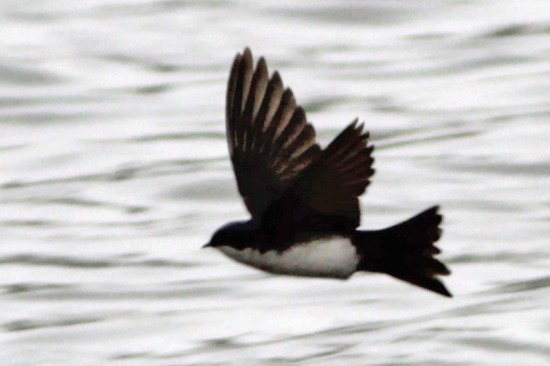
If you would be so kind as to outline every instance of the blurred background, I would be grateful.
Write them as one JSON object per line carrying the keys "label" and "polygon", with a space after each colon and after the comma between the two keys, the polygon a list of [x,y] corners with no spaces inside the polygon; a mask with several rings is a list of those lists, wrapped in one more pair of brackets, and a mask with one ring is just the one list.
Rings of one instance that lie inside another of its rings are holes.
{"label": "blurred background", "polygon": [[[404,1],[302,1],[4,0],[0,2],[0,357],[2,365],[463,365],[547,365],[550,358],[550,28],[549,3],[544,0]],[[227,77],[233,56],[249,45],[256,57],[266,56],[270,70],[278,69],[314,124],[323,147],[356,116],[365,121],[375,145],[376,175],[362,202],[362,228],[381,228],[405,219],[436,203],[445,215],[442,258],[454,272],[445,282],[456,297],[448,300],[381,275],[358,274],[346,282],[273,276],[234,263],[213,250],[200,250],[215,228],[231,219],[248,218],[236,189],[225,142],[224,102]]]}

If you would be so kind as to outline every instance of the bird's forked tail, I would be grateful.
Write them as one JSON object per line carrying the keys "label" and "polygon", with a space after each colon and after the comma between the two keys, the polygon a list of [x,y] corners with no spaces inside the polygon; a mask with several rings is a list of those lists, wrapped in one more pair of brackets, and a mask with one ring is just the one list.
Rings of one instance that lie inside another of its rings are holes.
{"label": "bird's forked tail", "polygon": [[450,271],[445,265],[433,257],[441,251],[433,245],[441,237],[441,230],[439,226],[443,218],[438,212],[438,206],[426,210],[415,216],[399,224],[385,229],[373,231],[357,231],[353,240],[362,258],[357,269],[388,274],[399,279],[448,297],[453,297],[441,281],[436,277],[440,275],[449,275]]}

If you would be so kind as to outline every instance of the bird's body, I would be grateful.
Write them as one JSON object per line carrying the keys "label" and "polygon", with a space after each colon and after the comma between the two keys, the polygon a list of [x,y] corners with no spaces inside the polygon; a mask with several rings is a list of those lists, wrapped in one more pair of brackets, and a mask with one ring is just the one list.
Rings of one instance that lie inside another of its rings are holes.
{"label": "bird's body", "polygon": [[228,144],[240,194],[252,216],[251,220],[227,224],[215,232],[207,246],[216,248],[232,259],[271,273],[299,276],[347,279],[357,271],[381,272],[446,296],[451,296],[437,276],[451,273],[443,264],[432,256],[440,251],[433,244],[441,235],[440,225],[442,218],[435,206],[402,223],[382,230],[366,231],[357,229],[360,222],[359,197],[366,189],[374,172],[372,154],[373,146],[368,146],[368,133],[363,133],[363,125],[356,120],[345,129],[323,150],[315,141],[315,130],[307,121],[303,110],[296,102],[291,89],[284,88],[278,72],[269,77],[265,60],[261,57],[254,69],[251,51],[246,49],[236,56],[231,71],[227,93],[226,115]]}

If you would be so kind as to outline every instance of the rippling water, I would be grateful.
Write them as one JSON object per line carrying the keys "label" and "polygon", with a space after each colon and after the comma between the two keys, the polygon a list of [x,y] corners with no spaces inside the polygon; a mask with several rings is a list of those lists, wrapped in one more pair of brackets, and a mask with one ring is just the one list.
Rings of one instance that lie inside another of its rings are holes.
{"label": "rippling water", "polygon": [[[547,365],[550,358],[550,69],[550,15],[547,1],[348,1],[292,2],[203,1],[15,0],[2,2],[0,37],[0,305],[0,357],[2,365],[198,365],[203,364],[276,365]],[[265,55],[271,68],[279,69],[314,123],[323,146],[356,116],[365,120],[377,148],[375,181],[362,201],[364,228],[379,228],[408,217],[433,204],[441,203],[445,219],[442,256],[454,273],[446,282],[456,298],[447,300],[379,275],[356,275],[348,282],[278,277],[243,267],[210,250],[199,250],[215,228],[230,219],[248,216],[238,196],[226,150],[223,121],[225,84],[233,55],[248,45],[258,55]]]}

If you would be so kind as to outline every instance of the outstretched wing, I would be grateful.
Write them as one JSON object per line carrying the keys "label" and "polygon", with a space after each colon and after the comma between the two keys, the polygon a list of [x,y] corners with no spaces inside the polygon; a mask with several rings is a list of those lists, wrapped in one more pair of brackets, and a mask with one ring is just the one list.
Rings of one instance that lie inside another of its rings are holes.
{"label": "outstretched wing", "polygon": [[262,219],[263,228],[274,240],[274,244],[284,246],[286,242],[293,240],[296,233],[307,231],[314,232],[333,232],[342,233],[351,232],[359,226],[360,220],[359,196],[364,193],[374,172],[373,165],[374,160],[371,155],[374,147],[367,145],[369,134],[363,132],[363,124],[358,125],[357,119],[337,136],[312,164],[300,175],[289,189],[269,206]]}
{"label": "outstretched wing", "polygon": [[265,59],[260,58],[254,70],[252,53],[247,47],[242,54],[237,54],[231,70],[227,93],[226,108],[226,126],[229,149],[239,191],[247,208],[255,219],[260,219],[268,206],[276,197],[280,197],[291,185],[295,178],[320,155],[320,149],[315,140],[315,132],[311,124],[307,123],[304,110],[297,104],[291,90],[283,87],[281,76],[275,71],[270,79]]}

